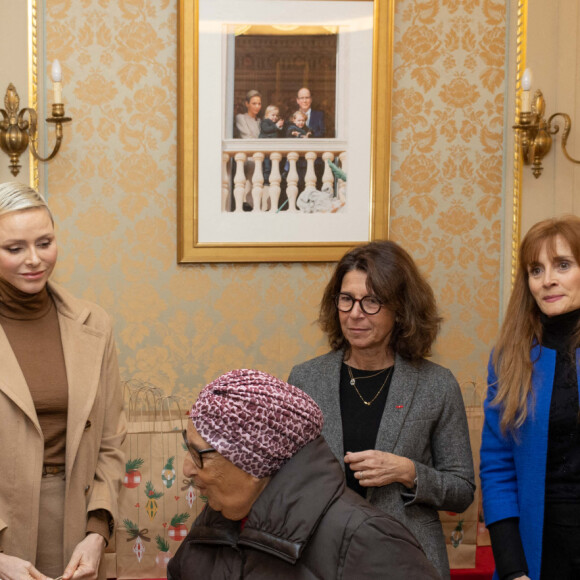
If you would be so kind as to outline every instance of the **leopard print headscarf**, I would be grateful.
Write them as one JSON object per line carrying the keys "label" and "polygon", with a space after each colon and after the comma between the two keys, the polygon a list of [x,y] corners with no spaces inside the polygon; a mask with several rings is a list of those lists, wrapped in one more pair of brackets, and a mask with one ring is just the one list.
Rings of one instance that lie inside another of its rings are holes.
{"label": "leopard print headscarf", "polygon": [[204,387],[189,414],[198,434],[223,456],[244,471],[258,478],[270,476],[277,472],[283,464],[307,444],[317,438],[322,431],[323,417],[321,410],[309,396],[299,389],[266,373],[255,370],[241,369],[228,372]]}

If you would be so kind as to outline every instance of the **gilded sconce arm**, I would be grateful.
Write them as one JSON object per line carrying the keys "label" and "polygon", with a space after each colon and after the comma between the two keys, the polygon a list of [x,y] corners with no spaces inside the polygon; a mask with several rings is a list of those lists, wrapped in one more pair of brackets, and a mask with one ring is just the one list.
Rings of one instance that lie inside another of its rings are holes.
{"label": "gilded sconce arm", "polygon": [[[580,164],[580,160],[572,158],[566,149],[567,141],[571,128],[571,119],[569,115],[565,113],[555,113],[549,117],[548,122],[548,126],[551,127],[553,119],[560,116],[564,119],[564,127],[562,132],[561,143],[562,149],[564,154],[567,159],[576,164]],[[559,125],[554,124],[552,134],[556,134],[559,130]]]}

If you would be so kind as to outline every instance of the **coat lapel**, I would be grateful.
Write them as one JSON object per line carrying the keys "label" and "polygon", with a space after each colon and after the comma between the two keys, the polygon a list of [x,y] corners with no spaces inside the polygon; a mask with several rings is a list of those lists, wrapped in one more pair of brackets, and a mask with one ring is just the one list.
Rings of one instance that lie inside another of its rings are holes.
{"label": "coat lapel", "polygon": [[35,426],[40,434],[41,431],[33,401],[27,384],[11,346],[2,327],[0,325],[0,352],[3,353],[1,362],[2,372],[0,376],[0,390],[8,397],[22,410]]}
{"label": "coat lapel", "polygon": [[322,387],[319,391],[319,398],[317,402],[323,413],[325,420],[323,434],[328,444],[336,457],[344,468],[344,451],[342,421],[340,407],[340,377],[341,365],[343,360],[344,352],[341,350],[330,353],[320,369],[318,376],[323,383]]}
{"label": "coat lapel", "polygon": [[78,450],[82,434],[94,402],[98,388],[105,341],[104,335],[85,325],[88,310],[78,313],[75,317],[71,317],[68,311],[63,312],[59,310],[59,320],[68,384],[68,407],[66,453],[67,476],[69,476]]}
{"label": "coat lapel", "polygon": [[418,379],[418,370],[410,363],[396,354],[394,372],[376,440],[376,449],[392,453],[395,448],[404,423],[412,403]]}

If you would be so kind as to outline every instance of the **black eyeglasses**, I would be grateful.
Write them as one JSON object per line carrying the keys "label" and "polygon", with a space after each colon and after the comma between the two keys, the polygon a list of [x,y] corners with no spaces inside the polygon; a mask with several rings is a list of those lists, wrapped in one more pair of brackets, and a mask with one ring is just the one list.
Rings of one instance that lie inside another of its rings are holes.
{"label": "black eyeglasses", "polygon": [[187,431],[184,429],[182,432],[184,443],[191,456],[192,459],[197,468],[202,469],[203,467],[203,454],[211,452],[216,452],[215,448],[209,448],[202,450],[197,449],[188,441],[187,436]]}
{"label": "black eyeglasses", "polygon": [[378,313],[382,306],[382,304],[376,297],[367,295],[360,299],[355,299],[349,294],[341,292],[335,296],[335,303],[338,310],[342,312],[350,312],[353,308],[355,303],[358,302],[362,311],[368,315],[373,315]]}

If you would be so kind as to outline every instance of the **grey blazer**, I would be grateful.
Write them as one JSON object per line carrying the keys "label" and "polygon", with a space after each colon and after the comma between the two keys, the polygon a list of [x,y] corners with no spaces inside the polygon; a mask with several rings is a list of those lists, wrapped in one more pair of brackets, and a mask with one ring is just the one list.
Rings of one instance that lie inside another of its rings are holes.
{"label": "grey blazer", "polygon": [[[428,558],[435,565],[444,580],[450,577],[445,540],[437,510],[464,512],[473,500],[475,487],[473,463],[466,416],[462,395],[456,380],[449,370],[424,359],[416,363],[408,362],[397,355],[392,379],[376,442],[376,449],[409,458],[414,462],[417,475],[417,488],[413,491],[398,483],[369,489],[367,496],[368,501],[398,519],[407,526],[421,544]],[[325,421],[322,433],[344,470],[344,449],[339,394],[340,372],[344,351],[334,351],[296,366],[291,371],[288,382],[302,389],[315,400],[323,412]]]}

